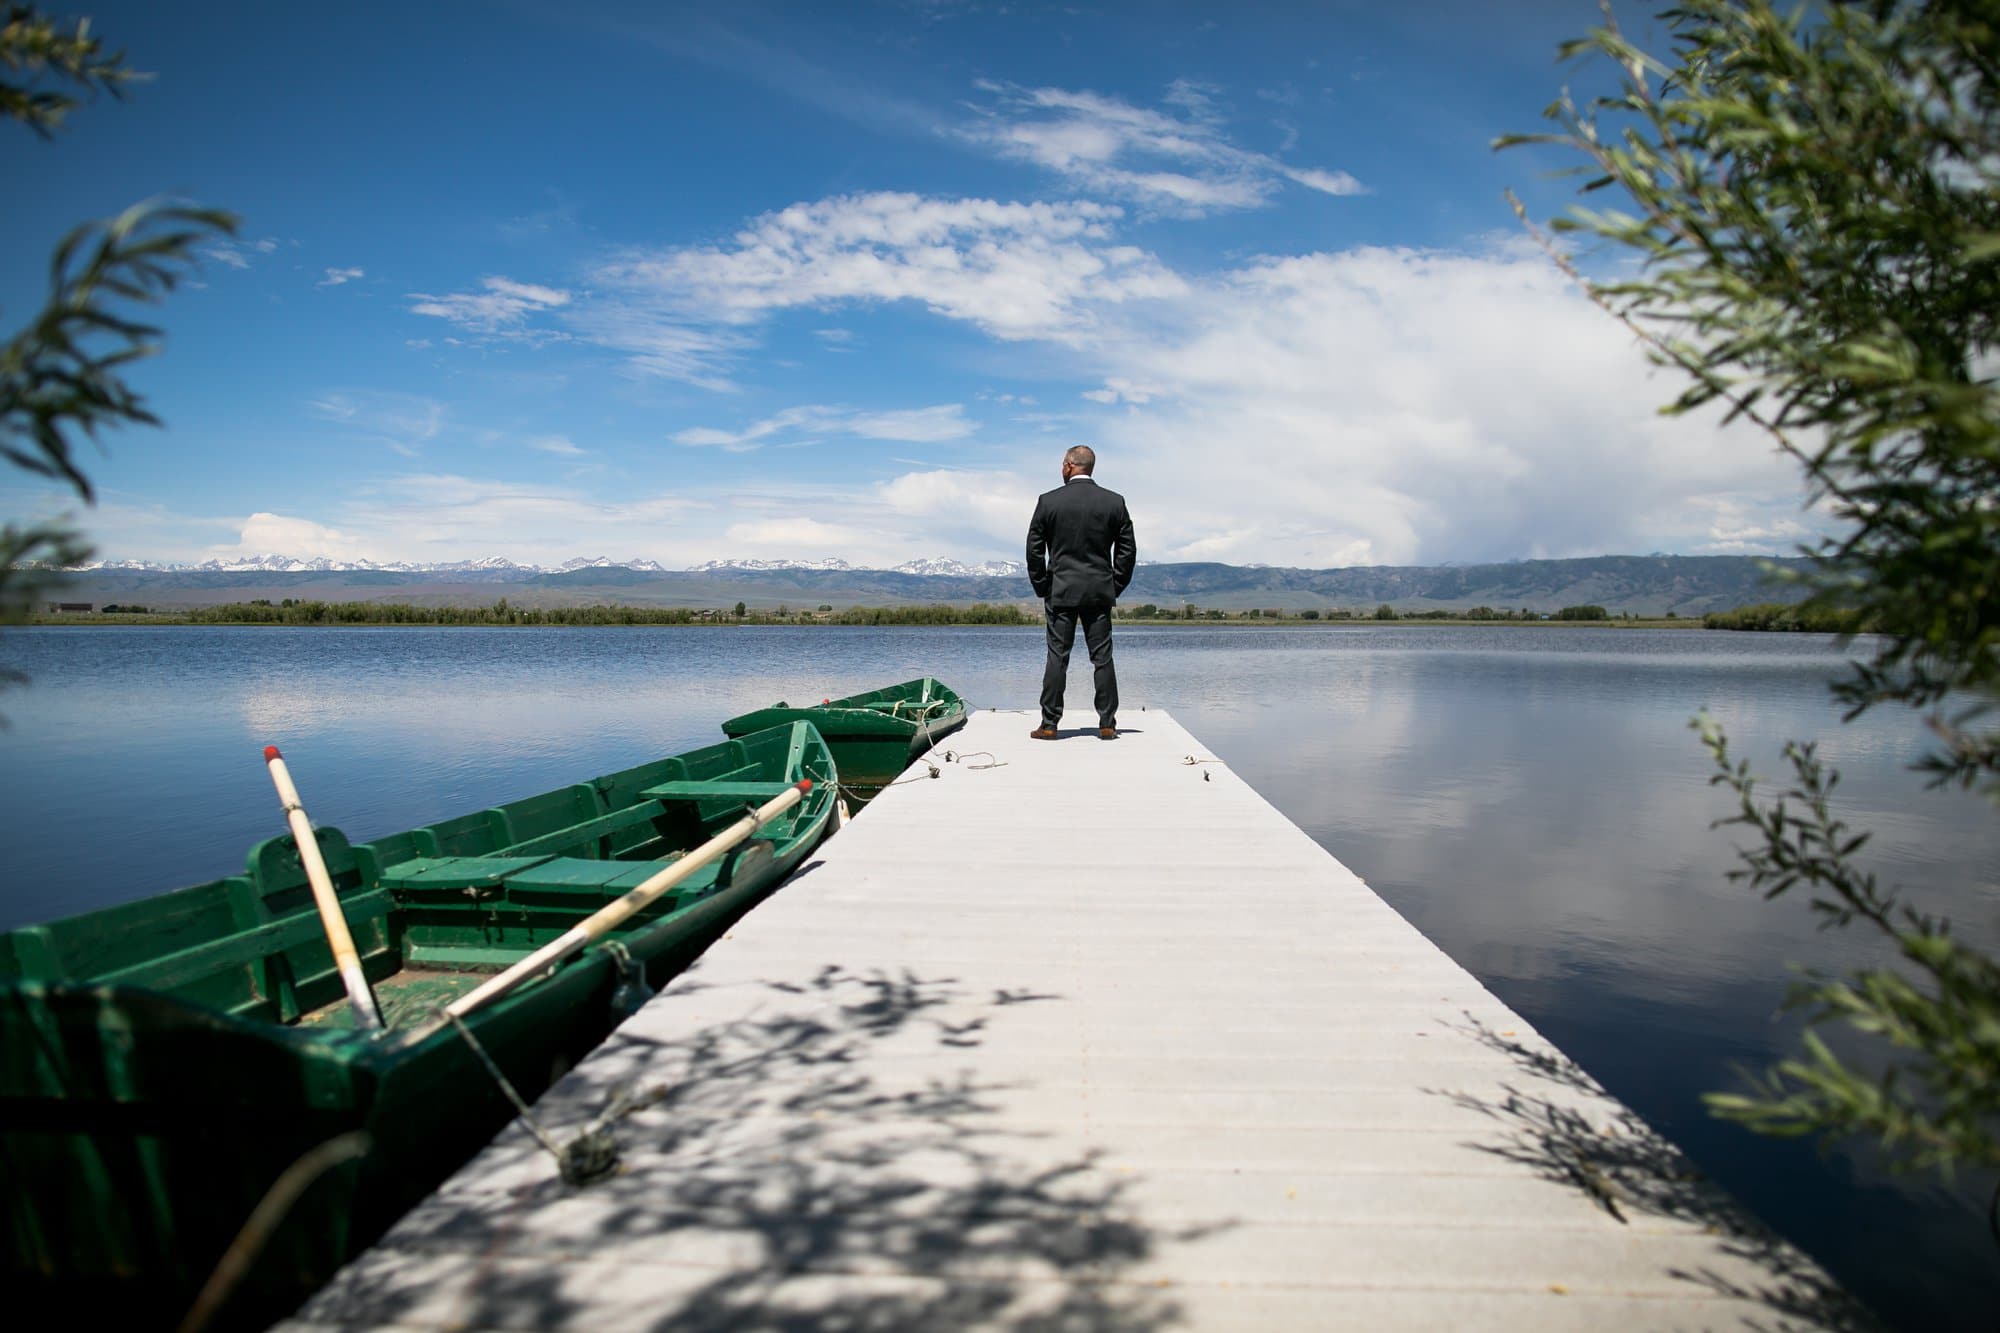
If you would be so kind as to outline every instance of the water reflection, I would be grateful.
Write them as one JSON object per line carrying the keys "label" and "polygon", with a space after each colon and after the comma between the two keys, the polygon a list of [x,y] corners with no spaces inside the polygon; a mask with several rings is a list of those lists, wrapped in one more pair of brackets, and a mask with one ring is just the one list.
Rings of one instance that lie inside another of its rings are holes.
{"label": "water reflection", "polygon": [[[1707,706],[1761,771],[1777,776],[1782,740],[1813,735],[1843,772],[1842,813],[1876,835],[1871,862],[1973,938],[2000,948],[1997,821],[1978,798],[1926,792],[1904,769],[1925,742],[1910,716],[1886,712],[1842,728],[1824,690],[1841,663],[1830,641],[1811,637],[1500,627],[1488,630],[1374,626],[1303,629],[1120,628],[1117,644],[1125,699],[1169,708],[1208,746],[1610,1088],[1900,1324],[1986,1328],[2000,1301],[1999,1266],[1972,1201],[1980,1181],[1949,1195],[1921,1181],[1887,1179],[1867,1155],[1769,1143],[1706,1118],[1697,1097],[1790,1048],[1794,1027],[1775,1018],[1791,961],[1845,969],[1875,957],[1865,935],[1819,932],[1803,902],[1760,903],[1729,882],[1730,840],[1708,826],[1729,808],[1686,721]],[[35,686],[0,698],[14,726],[0,740],[9,798],[0,809],[0,928],[234,872],[247,845],[282,829],[258,749],[284,745],[313,816],[362,838],[535,792],[719,738],[719,719],[765,703],[833,696],[927,673],[940,675],[977,704],[1022,706],[1036,697],[1039,631],[672,628],[586,630],[40,629],[0,636],[0,662],[32,673]],[[1087,672],[1077,672],[1070,703],[1087,711]]]}

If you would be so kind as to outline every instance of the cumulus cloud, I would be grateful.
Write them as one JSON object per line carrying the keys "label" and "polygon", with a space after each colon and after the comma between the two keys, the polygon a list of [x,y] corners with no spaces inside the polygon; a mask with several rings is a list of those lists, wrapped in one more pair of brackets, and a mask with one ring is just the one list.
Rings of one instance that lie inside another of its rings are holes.
{"label": "cumulus cloud", "polygon": [[231,559],[273,554],[346,560],[378,558],[366,538],[306,518],[259,511],[244,519],[235,544],[214,546],[204,553],[204,558]]}
{"label": "cumulus cloud", "polygon": [[365,277],[365,270],[359,267],[329,267],[324,270],[324,277],[315,286],[327,287],[338,286]]}
{"label": "cumulus cloud", "polygon": [[1693,549],[1713,539],[1712,496],[1759,496],[1759,522],[1800,521],[1795,474],[1753,431],[1720,428],[1714,416],[1660,417],[1655,406],[1672,394],[1628,338],[1539,257],[1509,248],[1466,253],[1374,248],[1257,261],[1203,283],[1188,299],[1202,314],[1159,336],[1124,336],[1102,349],[1108,384],[1149,385],[1147,402],[1097,423],[1102,472],[1152,495],[1156,554],[1321,565],[1576,555],[1614,550]]}
{"label": "cumulus cloud", "polygon": [[951,548],[973,555],[982,552],[1018,558],[1035,498],[1040,489],[1015,473],[932,469],[906,473],[875,486],[872,498],[891,516],[892,530],[916,528],[927,536],[931,544],[914,553]]}
{"label": "cumulus cloud", "polygon": [[975,424],[965,418],[962,404],[944,404],[931,407],[870,412],[835,406],[807,405],[790,408],[734,431],[707,427],[687,428],[672,435],[674,442],[687,446],[718,447],[731,452],[746,452],[766,444],[809,442],[842,434],[868,440],[916,443],[941,443],[964,439],[976,430]]}
{"label": "cumulus cloud", "polygon": [[583,457],[588,452],[563,435],[547,435],[533,438],[528,441],[531,448],[561,457]]}
{"label": "cumulus cloud", "polygon": [[1095,193],[1128,199],[1148,208],[1187,216],[1266,205],[1286,180],[1333,196],[1364,193],[1362,183],[1345,171],[1292,167],[1270,156],[1240,148],[1231,142],[1215,109],[1212,89],[1185,81],[1172,85],[1163,99],[1175,112],[1151,109],[1100,93],[1045,87],[1033,88],[987,80],[976,85],[990,100],[974,108],[977,118],[957,130],[958,137],[1008,158],[1048,169]]}
{"label": "cumulus cloud", "polygon": [[[911,303],[1003,342],[1037,343],[1062,351],[1049,383],[1119,410],[1015,416],[1014,427],[1051,426],[1100,450],[1102,476],[1133,499],[1147,556],[1303,564],[1408,563],[1639,550],[1785,550],[1819,521],[1801,508],[1796,473],[1757,436],[1702,415],[1664,419],[1655,410],[1677,387],[1531,247],[1506,239],[1457,250],[1378,247],[1246,258],[1207,274],[1181,273],[1120,237],[1121,209],[1093,201],[1030,204],[875,193],[803,203],[755,218],[727,242],[621,253],[592,273],[587,296],[508,281],[471,296],[500,303],[478,319],[559,318],[578,335],[621,352],[635,372],[724,390],[768,319],[788,310],[859,312],[874,304]],[[974,486],[922,468],[901,489],[790,496],[763,522],[827,511],[871,515],[866,549],[903,558],[944,548],[972,556],[1010,553],[1016,540],[1001,510],[1041,489],[1041,444],[989,440],[981,462],[1019,456]],[[961,407],[948,404],[889,412],[813,404],[751,419],[689,423],[669,437],[683,445],[739,451],[841,437],[937,444],[972,434]],[[1111,158],[1077,125],[1068,150],[1079,160]],[[1189,87],[1177,103],[1198,126],[1207,94]],[[898,500],[931,486],[943,510]],[[726,524],[704,532],[732,555]]]}

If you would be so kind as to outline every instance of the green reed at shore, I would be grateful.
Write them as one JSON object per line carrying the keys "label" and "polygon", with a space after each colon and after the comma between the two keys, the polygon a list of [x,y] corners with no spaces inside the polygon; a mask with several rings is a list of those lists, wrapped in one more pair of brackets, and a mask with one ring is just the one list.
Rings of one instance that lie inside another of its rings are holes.
{"label": "green reed at shore", "polygon": [[1875,628],[1860,612],[1807,605],[1776,603],[1760,603],[1708,614],[1702,618],[1706,628],[1727,630],[1782,631],[1845,634],[1873,632]]}

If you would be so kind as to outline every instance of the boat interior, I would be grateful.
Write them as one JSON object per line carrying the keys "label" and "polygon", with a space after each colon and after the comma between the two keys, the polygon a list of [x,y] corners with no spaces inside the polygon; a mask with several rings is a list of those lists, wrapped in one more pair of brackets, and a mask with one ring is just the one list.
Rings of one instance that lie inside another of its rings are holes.
{"label": "boat interior", "polygon": [[[356,845],[334,826],[315,831],[369,979],[392,1027],[399,1015],[423,1013],[539,947],[804,776],[832,784],[832,763],[809,724],[795,723]],[[0,935],[0,978],[140,986],[242,1018],[283,1024],[344,1025],[346,1001],[293,839],[285,834],[254,846],[244,874]],[[614,934],[629,938],[676,911],[727,887],[758,861],[811,827],[820,803],[801,803],[731,854],[700,870]]]}

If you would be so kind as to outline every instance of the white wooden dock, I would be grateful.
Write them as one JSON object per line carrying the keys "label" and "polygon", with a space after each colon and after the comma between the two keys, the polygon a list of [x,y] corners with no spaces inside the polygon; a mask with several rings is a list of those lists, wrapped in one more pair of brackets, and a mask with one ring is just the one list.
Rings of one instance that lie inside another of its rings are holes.
{"label": "white wooden dock", "polygon": [[657,1329],[1766,1329],[1858,1326],[1860,1319],[1814,1265],[1737,1214],[1690,1166],[1164,713],[1131,711],[1121,740],[1029,741],[1032,714],[984,711],[893,788],[536,1106],[549,1128],[570,1134],[622,1097],[620,1174],[573,1189],[517,1123],[309,1303],[290,1327]]}

